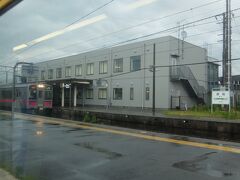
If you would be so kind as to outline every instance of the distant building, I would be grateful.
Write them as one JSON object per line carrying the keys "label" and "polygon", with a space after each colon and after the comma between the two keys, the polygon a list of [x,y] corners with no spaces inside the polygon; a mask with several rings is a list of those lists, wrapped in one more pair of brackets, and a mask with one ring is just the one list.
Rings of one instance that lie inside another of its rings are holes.
{"label": "distant building", "polygon": [[[218,75],[217,65],[208,61],[207,53],[205,49],[170,36],[158,38],[124,45],[111,48],[101,49],[72,56],[60,58],[35,64],[38,68],[38,81],[50,83],[54,85],[54,105],[66,107],[85,106],[106,106],[144,108],[152,108],[153,76],[151,69],[153,62],[153,45],[156,44],[156,97],[155,95],[156,108],[164,108],[162,109],[191,107],[197,104],[207,102],[208,96],[208,92],[212,87],[212,83],[216,84]],[[183,65],[181,64],[201,63],[197,65]]]}

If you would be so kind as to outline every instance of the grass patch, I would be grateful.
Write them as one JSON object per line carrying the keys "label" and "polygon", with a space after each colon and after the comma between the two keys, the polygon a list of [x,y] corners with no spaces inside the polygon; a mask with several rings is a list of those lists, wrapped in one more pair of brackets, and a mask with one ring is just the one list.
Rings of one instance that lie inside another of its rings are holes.
{"label": "grass patch", "polygon": [[229,112],[217,109],[215,109],[211,114],[211,110],[209,108],[205,108],[205,107],[203,108],[193,108],[186,111],[176,110],[172,110],[164,111],[163,113],[168,116],[172,116],[191,117],[199,118],[200,117],[213,118],[230,119],[236,119],[240,120],[240,111],[234,110],[232,110],[229,114]]}
{"label": "grass patch", "polygon": [[87,112],[87,113],[84,114],[83,118],[83,122],[96,123],[97,123],[97,119],[95,115],[91,115],[91,114]]}

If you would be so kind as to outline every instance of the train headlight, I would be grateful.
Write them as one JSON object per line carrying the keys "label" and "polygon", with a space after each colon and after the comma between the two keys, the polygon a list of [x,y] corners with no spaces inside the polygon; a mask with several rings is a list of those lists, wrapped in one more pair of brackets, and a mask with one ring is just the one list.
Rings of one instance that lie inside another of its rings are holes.
{"label": "train headlight", "polygon": [[38,88],[44,88],[46,86],[43,84],[38,84]]}

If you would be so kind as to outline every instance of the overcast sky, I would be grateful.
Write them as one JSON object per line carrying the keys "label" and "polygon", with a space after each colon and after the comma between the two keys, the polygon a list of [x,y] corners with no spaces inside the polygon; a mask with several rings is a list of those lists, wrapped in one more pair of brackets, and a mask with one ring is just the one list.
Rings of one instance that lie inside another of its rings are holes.
{"label": "overcast sky", "polygon": [[[225,0],[221,0],[215,3],[200,8],[194,8],[201,5],[215,1],[213,0],[158,0],[148,5],[134,9],[129,9],[128,6],[137,0],[116,0],[107,6],[85,18],[86,19],[100,15],[105,14],[107,18],[99,22],[64,34],[40,43],[32,47],[13,53],[12,48],[16,46],[30,41],[65,27],[100,6],[111,0],[71,0],[67,1],[57,0],[23,0],[22,2],[5,14],[0,17],[0,64],[11,65],[18,61],[36,62],[53,59],[59,57],[67,56],[81,52],[99,48],[136,37],[149,34],[169,28],[177,26],[177,22],[186,23],[221,13],[225,10]],[[188,35],[186,40],[197,45],[208,48],[209,55],[215,58],[221,59],[221,36],[222,25],[220,24],[221,18],[214,18],[194,24],[195,25],[186,29]],[[239,48],[240,50],[240,11],[235,11],[233,22],[233,58],[240,57]],[[153,19],[164,17],[183,10],[189,10],[185,13],[183,13],[140,26],[125,30],[121,30]],[[148,38],[153,38],[167,35],[178,36],[175,30],[170,32],[158,34]],[[240,62],[234,62],[233,69],[234,74],[239,74]],[[240,0],[232,0],[232,9],[240,8]],[[190,7],[195,9],[190,11]],[[111,33],[116,31],[120,31],[117,33]]]}

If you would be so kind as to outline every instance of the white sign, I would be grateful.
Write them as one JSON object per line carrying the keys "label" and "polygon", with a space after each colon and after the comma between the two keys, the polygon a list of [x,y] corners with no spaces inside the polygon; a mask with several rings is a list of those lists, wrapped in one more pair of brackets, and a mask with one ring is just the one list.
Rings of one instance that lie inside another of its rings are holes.
{"label": "white sign", "polygon": [[230,103],[230,96],[229,91],[212,91],[212,104],[214,104],[225,105],[223,104],[229,105]]}
{"label": "white sign", "polygon": [[71,84],[65,84],[65,88],[68,88],[66,89],[70,88]]}

